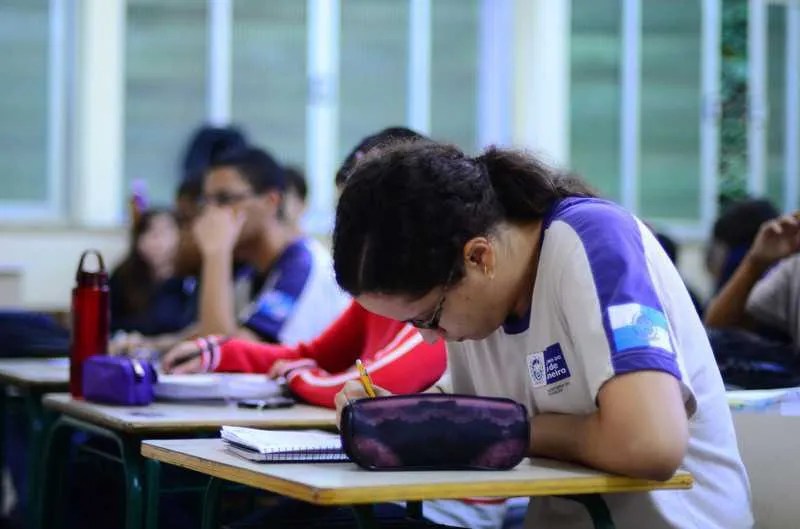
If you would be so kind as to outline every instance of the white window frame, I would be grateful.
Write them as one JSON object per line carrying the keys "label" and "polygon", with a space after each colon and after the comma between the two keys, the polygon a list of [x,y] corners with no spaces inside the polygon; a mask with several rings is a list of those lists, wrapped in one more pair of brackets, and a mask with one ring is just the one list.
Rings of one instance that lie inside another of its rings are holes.
{"label": "white window frame", "polygon": [[[701,84],[698,91],[701,99],[701,111],[698,117],[700,130],[700,215],[700,219],[647,218],[655,223],[666,228],[672,236],[684,240],[700,240],[706,237],[715,219],[717,211],[720,111],[720,82],[721,0],[699,0],[701,14]],[[640,158],[641,148],[640,144],[641,42],[641,0],[622,0],[622,47],[620,129],[620,184],[622,205],[639,214],[639,186],[641,177]]]}
{"label": "white window frame", "polygon": [[770,5],[781,6],[786,9],[785,70],[785,106],[783,200],[781,206],[786,212],[798,209],[798,199],[800,172],[800,100],[800,16],[800,0],[749,0],[748,35],[748,76],[749,92],[748,135],[748,162],[747,191],[755,196],[763,196],[766,191],[767,165],[768,154],[767,143],[769,112],[767,68],[767,47],[768,9]]}

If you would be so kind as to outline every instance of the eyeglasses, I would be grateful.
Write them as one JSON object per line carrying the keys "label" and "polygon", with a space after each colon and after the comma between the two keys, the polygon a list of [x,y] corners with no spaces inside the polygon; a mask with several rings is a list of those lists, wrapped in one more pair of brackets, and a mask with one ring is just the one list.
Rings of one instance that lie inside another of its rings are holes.
{"label": "eyeglasses", "polygon": [[443,290],[441,296],[437,302],[431,316],[427,320],[417,319],[412,319],[406,320],[406,322],[418,329],[427,330],[434,330],[439,329],[439,325],[447,292],[452,285],[452,281],[457,268],[453,268],[449,273],[448,278],[444,284]]}
{"label": "eyeglasses", "polygon": [[440,297],[430,318],[425,320],[419,319],[408,319],[406,322],[418,329],[427,330],[438,330],[441,317],[443,311],[443,307],[446,297],[447,288],[445,287]]}
{"label": "eyeglasses", "polygon": [[232,193],[224,191],[221,191],[217,193],[205,195],[198,200],[198,205],[202,207],[210,204],[214,204],[223,207],[233,205],[253,196],[253,192]]}

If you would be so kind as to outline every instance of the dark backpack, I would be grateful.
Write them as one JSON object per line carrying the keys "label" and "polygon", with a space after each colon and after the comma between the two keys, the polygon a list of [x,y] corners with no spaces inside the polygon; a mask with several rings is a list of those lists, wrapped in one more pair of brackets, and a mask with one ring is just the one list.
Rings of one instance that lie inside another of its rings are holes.
{"label": "dark backpack", "polygon": [[800,386],[800,356],[797,349],[793,344],[769,339],[755,333],[738,329],[707,329],[709,339],[724,382],[728,386],[733,386],[745,389],[763,389]]}

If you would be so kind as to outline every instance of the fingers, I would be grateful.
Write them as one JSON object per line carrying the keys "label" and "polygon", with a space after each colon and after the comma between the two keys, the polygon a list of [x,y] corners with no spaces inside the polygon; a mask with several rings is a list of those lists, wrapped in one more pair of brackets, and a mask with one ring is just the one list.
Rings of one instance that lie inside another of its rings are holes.
{"label": "fingers", "polygon": [[191,359],[173,366],[172,370],[168,373],[173,374],[194,374],[203,372],[202,365],[202,361],[199,357],[195,357]]}
{"label": "fingers", "polygon": [[[186,369],[188,369],[196,362],[198,366],[195,367],[196,371],[187,371],[190,372],[199,372],[201,365],[201,359],[197,356],[201,348],[193,341],[187,341],[179,344],[166,353],[162,358],[161,363],[162,370],[166,373],[174,373],[187,372]],[[197,357],[192,360],[188,360],[193,356]]]}
{"label": "fingers", "polygon": [[345,383],[342,389],[336,395],[334,401],[336,408],[336,420],[338,426],[340,423],[342,409],[352,401],[368,397],[367,393],[359,382],[351,380]]}
{"label": "fingers", "polygon": [[267,374],[269,377],[274,379],[283,376],[284,367],[286,364],[286,360],[278,360],[273,363]]}

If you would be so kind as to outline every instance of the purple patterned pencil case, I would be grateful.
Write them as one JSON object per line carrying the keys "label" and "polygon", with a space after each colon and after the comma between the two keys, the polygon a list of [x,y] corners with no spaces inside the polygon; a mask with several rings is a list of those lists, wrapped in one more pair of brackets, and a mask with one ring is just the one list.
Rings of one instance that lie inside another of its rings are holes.
{"label": "purple patterned pencil case", "polygon": [[529,445],[529,420],[524,406],[510,399],[446,394],[416,394],[355,400],[342,409],[341,434],[343,447],[348,456],[361,467],[372,470],[452,470],[471,469],[500,470],[513,468],[526,456]]}
{"label": "purple patterned pencil case", "polygon": [[152,365],[148,362],[122,356],[115,356],[97,355],[89,358],[84,362],[83,371],[83,395],[86,400],[109,404],[126,405],[146,405],[151,403],[154,398],[153,387],[157,380],[157,375]]}

